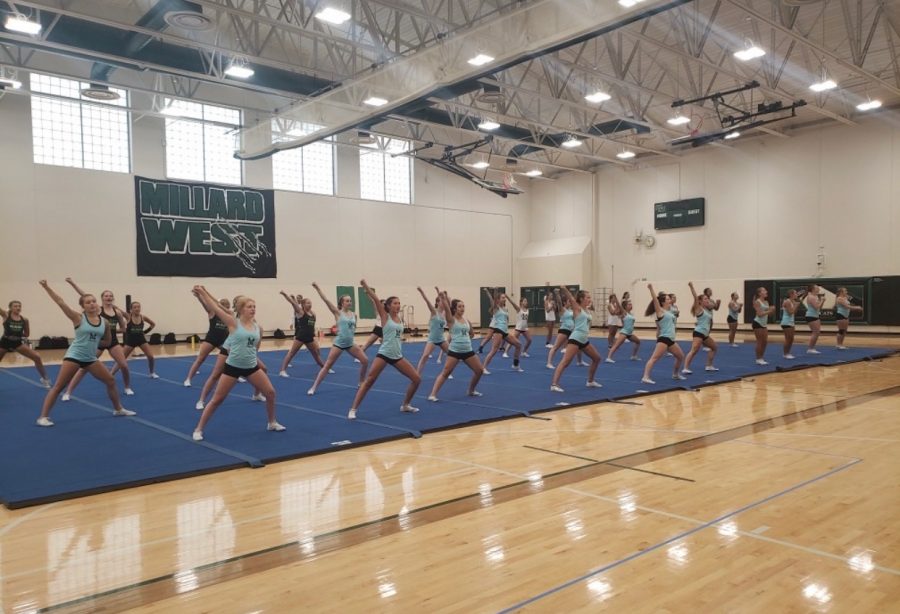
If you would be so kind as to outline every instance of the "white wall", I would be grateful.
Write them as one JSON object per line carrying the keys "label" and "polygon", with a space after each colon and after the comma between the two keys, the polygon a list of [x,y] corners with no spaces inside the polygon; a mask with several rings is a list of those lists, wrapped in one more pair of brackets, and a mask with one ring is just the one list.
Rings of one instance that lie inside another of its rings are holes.
{"label": "white wall", "polygon": [[[425,323],[427,311],[415,289],[420,284],[428,290],[437,284],[473,305],[478,303],[480,285],[514,285],[516,255],[528,241],[528,194],[503,199],[462,180],[417,162],[414,171],[414,206],[359,200],[358,151],[350,147],[338,147],[337,197],[276,191],[277,280],[136,277],[133,175],[38,165],[32,162],[30,98],[9,94],[0,99],[0,125],[5,126],[0,148],[0,246],[0,303],[19,298],[32,322],[32,336],[70,334],[71,326],[36,283],[43,277],[74,304],[76,297],[62,280],[70,275],[89,293],[112,289],[121,305],[126,293],[143,302],[144,311],[158,322],[160,331],[180,334],[205,331],[205,316],[188,291],[194,283],[202,282],[217,296],[249,295],[257,299],[259,320],[267,330],[290,325],[290,308],[278,294],[279,288],[313,295],[310,283],[315,279],[330,295],[335,285],[356,285],[363,276],[383,294],[394,294],[415,307],[415,323]],[[164,120],[146,116],[133,124],[133,173],[156,178],[165,178]],[[245,185],[263,188],[271,187],[271,166],[268,160],[245,163]],[[321,322],[329,324],[325,307],[315,300]]]}

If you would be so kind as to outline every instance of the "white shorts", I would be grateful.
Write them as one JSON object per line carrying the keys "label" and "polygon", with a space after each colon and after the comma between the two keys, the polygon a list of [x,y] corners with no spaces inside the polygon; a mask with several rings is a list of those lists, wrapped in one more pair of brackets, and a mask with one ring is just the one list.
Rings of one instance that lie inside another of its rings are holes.
{"label": "white shorts", "polygon": [[607,324],[609,326],[615,326],[619,327],[623,326],[623,322],[622,317],[618,315],[614,316],[610,315],[608,319]]}
{"label": "white shorts", "polygon": [[545,321],[548,322],[555,322],[556,320],[555,312],[546,312],[545,310]]}

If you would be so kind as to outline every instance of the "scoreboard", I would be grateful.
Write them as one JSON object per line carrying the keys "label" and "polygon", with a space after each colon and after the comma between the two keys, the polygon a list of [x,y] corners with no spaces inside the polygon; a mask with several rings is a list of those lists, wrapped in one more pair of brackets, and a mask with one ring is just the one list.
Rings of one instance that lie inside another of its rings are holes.
{"label": "scoreboard", "polygon": [[692,198],[681,200],[658,203],[654,204],[654,230],[661,230],[688,227],[701,226],[705,225],[705,198]]}

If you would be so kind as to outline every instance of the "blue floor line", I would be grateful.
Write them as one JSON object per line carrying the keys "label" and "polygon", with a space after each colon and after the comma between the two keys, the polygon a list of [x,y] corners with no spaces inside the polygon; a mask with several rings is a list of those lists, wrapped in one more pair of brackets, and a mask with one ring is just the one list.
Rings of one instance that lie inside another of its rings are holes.
{"label": "blue floor line", "polygon": [[667,545],[710,527],[720,522],[753,508],[761,505],[854,466],[863,461],[859,459],[838,467],[827,472],[759,500],[746,505],[736,510],[729,512],[691,529],[687,530],[625,557],[596,569],[539,594],[501,610],[499,614],[505,614],[517,610],[574,585],[598,574],[602,573],[655,551]]}

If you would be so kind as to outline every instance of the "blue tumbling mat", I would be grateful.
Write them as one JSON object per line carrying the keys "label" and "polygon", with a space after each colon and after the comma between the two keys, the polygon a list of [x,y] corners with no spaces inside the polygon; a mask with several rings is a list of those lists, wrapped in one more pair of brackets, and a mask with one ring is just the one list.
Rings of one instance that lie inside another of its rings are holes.
{"label": "blue tumbling mat", "polygon": [[[831,365],[883,357],[894,353],[890,349],[822,347],[820,355],[806,355],[799,346],[796,360],[783,360],[779,346],[771,345],[766,367],[754,364],[753,344],[721,345],[715,362],[718,372],[704,372],[706,352],[697,354],[688,380],[672,380],[673,358],[662,357],[653,370],[654,386],[640,383],[644,361],[630,361],[631,345],[626,343],[617,353],[615,364],[600,364],[596,378],[603,388],[586,388],[586,368],[572,364],[559,381],[565,392],[550,392],[551,371],[545,367],[547,350],[536,339],[529,357],[522,359],[523,374],[512,370],[512,360],[496,355],[478,387],[483,397],[466,396],[471,371],[461,362],[440,392],[437,403],[426,400],[441,366],[429,359],[413,404],[421,409],[417,414],[398,411],[409,380],[388,365],[361,405],[355,422],[345,418],[357,389],[359,366],[344,352],[314,396],[306,394],[319,369],[306,350],[296,355],[285,379],[277,375],[285,350],[260,353],[275,387],[278,419],[288,429],[284,432],[267,432],[264,403],[251,401],[252,386],[238,383],[205,429],[203,443],[190,439],[200,413],[193,408],[216,357],[209,357],[189,388],[182,384],[193,357],[156,358],[156,370],[161,379],[150,379],[143,358],[129,361],[135,396],[121,396],[124,406],[139,413],[134,417],[114,417],[103,385],[87,376],[69,402],[58,402],[51,415],[56,426],[46,429],[34,425],[46,390],[39,386],[37,372],[29,367],[0,369],[0,500],[10,509],[240,467],[261,467],[268,463],[363,445],[481,422],[550,411],[569,406],[615,400],[676,389],[689,389],[782,370]],[[416,365],[424,346],[415,342],[404,345],[407,358]],[[640,357],[646,361],[654,345],[651,339],[641,345]],[[605,340],[593,339],[594,345],[605,355]],[[53,379],[60,367],[47,367]],[[369,349],[370,361],[378,346]]]}

